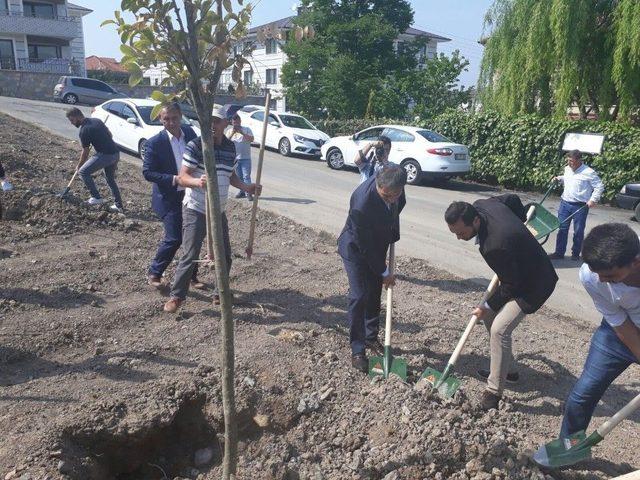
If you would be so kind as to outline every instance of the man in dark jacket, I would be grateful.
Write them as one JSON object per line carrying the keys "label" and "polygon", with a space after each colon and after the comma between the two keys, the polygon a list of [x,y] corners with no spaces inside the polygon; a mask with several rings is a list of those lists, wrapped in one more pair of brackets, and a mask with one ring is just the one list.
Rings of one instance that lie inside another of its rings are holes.
{"label": "man in dark jacket", "polygon": [[368,368],[368,362],[365,352],[365,346],[381,355],[383,348],[378,339],[379,319],[382,286],[388,287],[395,284],[395,277],[388,272],[386,262],[388,246],[400,239],[399,215],[406,203],[404,192],[406,181],[406,173],[403,168],[393,165],[385,168],[359,186],[353,193],[350,200],[350,209],[346,223],[338,240],[338,251],[343,260],[349,281],[348,314],[350,329],[350,341],[352,352],[352,366],[366,373]]}
{"label": "man in dark jacket", "polygon": [[[184,189],[177,184],[177,177],[182,161],[186,145],[197,136],[190,126],[182,125],[182,112],[178,103],[172,103],[161,109],[160,119],[164,127],[162,131],[148,140],[143,161],[143,174],[146,180],[153,183],[151,203],[153,210],[162,221],[164,228],[164,237],[160,243],[156,254],[148,270],[148,283],[156,288],[162,288],[162,277],[164,272],[173,259],[182,242],[182,202],[184,198]],[[199,288],[204,287],[197,279],[197,268],[192,276],[192,286]]]}
{"label": "man in dark jacket", "polygon": [[500,282],[497,289],[484,305],[475,309],[474,314],[483,321],[490,335],[490,371],[480,370],[480,375],[488,379],[487,389],[483,392],[481,406],[486,409],[497,408],[506,381],[517,381],[517,372],[509,373],[512,360],[511,334],[527,313],[533,313],[539,309],[553,292],[558,278],[552,265],[545,252],[524,224],[526,214],[518,196],[510,194],[476,201],[473,205],[465,202],[454,202],[446,210],[445,219],[451,232],[459,239],[467,241],[477,237],[481,255],[498,277]]}

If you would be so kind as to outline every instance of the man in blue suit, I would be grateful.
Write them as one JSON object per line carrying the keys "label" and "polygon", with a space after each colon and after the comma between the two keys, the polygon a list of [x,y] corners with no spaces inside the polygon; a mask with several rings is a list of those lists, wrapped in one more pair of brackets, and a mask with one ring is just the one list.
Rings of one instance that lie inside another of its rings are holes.
{"label": "man in blue suit", "polygon": [[[182,242],[182,203],[184,196],[184,188],[178,186],[177,176],[181,166],[184,152],[188,142],[194,139],[197,135],[190,126],[182,125],[182,112],[178,103],[171,103],[161,110],[160,119],[164,127],[162,131],[148,140],[143,161],[143,174],[146,180],[153,183],[152,196],[152,207],[154,211],[163,222],[164,228],[164,237],[160,243],[156,254],[148,270],[148,283],[155,288],[162,288],[162,277],[164,272],[173,259]],[[191,280],[193,288],[202,288],[205,286],[197,280],[197,267]]]}
{"label": "man in blue suit", "polygon": [[401,166],[389,165],[361,184],[353,193],[350,200],[350,209],[346,223],[338,240],[338,252],[342,258],[349,281],[348,314],[352,355],[352,366],[363,372],[367,373],[368,365],[365,348],[369,348],[378,354],[383,354],[383,348],[378,338],[382,285],[386,288],[395,284],[395,278],[387,269],[386,259],[389,245],[400,239],[399,215],[406,203],[404,188],[406,181],[406,172]]}

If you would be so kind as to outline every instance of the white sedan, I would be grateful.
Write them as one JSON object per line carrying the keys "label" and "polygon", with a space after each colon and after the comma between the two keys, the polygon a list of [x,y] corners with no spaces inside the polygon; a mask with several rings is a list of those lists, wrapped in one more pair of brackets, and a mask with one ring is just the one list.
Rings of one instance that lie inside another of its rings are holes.
{"label": "white sedan", "polygon": [[[287,156],[294,154],[309,156],[320,156],[320,148],[330,137],[325,133],[319,130],[304,117],[292,113],[270,112],[268,122],[265,146],[277,149],[282,155]],[[247,106],[237,111],[242,121],[242,125],[250,128],[254,135],[255,142],[260,144],[264,118],[264,107]]]}
{"label": "white sedan", "polygon": [[470,170],[471,166],[468,147],[464,145],[453,143],[445,137],[435,132],[417,127],[397,125],[379,125],[361,131],[351,136],[344,136],[334,137],[321,147],[321,157],[326,160],[329,167],[333,169],[341,169],[345,166],[355,166],[354,160],[359,149],[370,143],[378,140],[381,135],[387,136],[391,140],[392,148],[389,156],[389,160],[404,167],[407,172],[407,183],[412,184],[419,184],[422,178],[445,181],[453,177],[462,176]]}
{"label": "white sedan", "polygon": [[[151,111],[159,102],[149,99],[136,99],[128,98],[108,101],[94,108],[91,116],[102,120],[111,132],[115,143],[122,148],[139,154],[143,158],[146,143],[148,139],[160,132],[163,128],[159,118],[151,120]],[[201,131],[185,117],[183,117],[183,124],[192,126],[198,136]]]}

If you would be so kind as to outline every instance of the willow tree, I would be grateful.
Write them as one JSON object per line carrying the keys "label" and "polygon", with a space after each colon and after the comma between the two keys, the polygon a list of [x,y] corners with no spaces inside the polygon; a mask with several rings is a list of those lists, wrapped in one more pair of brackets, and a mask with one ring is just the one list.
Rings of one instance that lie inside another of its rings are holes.
{"label": "willow tree", "polygon": [[591,112],[603,119],[616,115],[618,102],[626,102],[626,113],[630,112],[638,97],[640,83],[632,81],[639,73],[640,59],[638,41],[638,2],[634,0],[496,0],[485,18],[485,35],[486,41],[479,82],[481,97],[484,106],[509,114],[534,112],[564,116],[571,105],[576,105],[584,118]]}
{"label": "willow tree", "polygon": [[[223,479],[229,479],[235,475],[237,462],[237,426],[235,418],[234,373],[234,328],[232,314],[232,300],[224,250],[220,200],[215,161],[211,114],[216,90],[222,73],[226,68],[232,68],[232,78],[236,83],[236,94],[242,94],[245,88],[241,76],[243,66],[249,62],[244,57],[250,53],[250,48],[244,48],[241,54],[232,53],[232,46],[243,42],[251,16],[252,4],[243,7],[243,0],[236,0],[239,5],[238,11],[234,12],[231,0],[121,0],[121,11],[115,11],[115,20],[107,20],[102,24],[116,24],[121,39],[122,63],[130,74],[130,84],[134,85],[140,82],[143,70],[152,66],[163,65],[168,75],[161,85],[183,85],[183,89],[167,96],[160,90],[153,92],[152,98],[160,102],[152,111],[152,117],[156,117],[162,106],[173,100],[188,97],[196,110],[201,129],[204,162],[207,178],[208,219],[215,262],[216,279],[221,301],[222,359],[222,388],[225,423],[225,439],[223,469]],[[270,30],[257,35],[264,41],[265,37],[282,36],[281,32]],[[131,24],[126,21],[121,12],[131,13],[135,19]],[[297,28],[295,38],[304,37],[303,28]]]}

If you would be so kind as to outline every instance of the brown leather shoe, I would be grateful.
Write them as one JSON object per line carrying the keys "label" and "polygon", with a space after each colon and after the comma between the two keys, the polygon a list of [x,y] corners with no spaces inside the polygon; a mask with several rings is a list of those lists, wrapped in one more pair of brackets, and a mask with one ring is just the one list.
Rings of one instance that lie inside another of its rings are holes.
{"label": "brown leather shoe", "polygon": [[191,280],[190,285],[192,288],[200,290],[205,290],[207,286],[196,278]]}
{"label": "brown leather shoe", "polygon": [[480,400],[479,405],[481,409],[487,411],[493,409],[493,408],[498,409],[499,403],[501,397],[487,390],[484,390],[481,396]]}
{"label": "brown leather shoe", "polygon": [[162,279],[161,277],[154,275],[149,275],[148,278],[148,284],[153,287],[157,289],[161,288],[163,286]]}
{"label": "brown leather shoe", "polygon": [[177,312],[177,311],[184,302],[184,300],[177,298],[172,298],[166,302],[164,306],[164,311],[168,313],[173,313]]}

